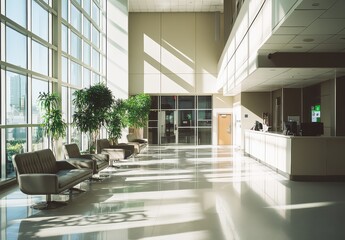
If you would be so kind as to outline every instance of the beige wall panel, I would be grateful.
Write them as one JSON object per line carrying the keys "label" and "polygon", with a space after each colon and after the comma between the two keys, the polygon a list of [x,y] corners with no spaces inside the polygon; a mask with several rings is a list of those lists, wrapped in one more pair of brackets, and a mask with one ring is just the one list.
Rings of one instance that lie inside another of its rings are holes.
{"label": "beige wall panel", "polygon": [[161,72],[170,74],[173,73],[195,73],[195,45],[196,41],[195,30],[195,14],[187,13],[163,13],[162,16],[162,35],[161,39],[162,55],[162,59],[161,61],[162,65]]}
{"label": "beige wall panel", "polygon": [[161,31],[160,21],[161,15],[158,13],[131,13],[129,16],[130,25],[129,32],[130,37],[129,40],[130,47],[129,56],[130,63],[129,66],[129,73],[160,73],[160,61],[161,63],[160,54],[161,49],[160,44]]}
{"label": "beige wall panel", "polygon": [[212,74],[196,74],[196,93],[199,94],[207,94],[207,93],[211,94],[215,92],[216,92],[216,85],[217,77]]}
{"label": "beige wall panel", "polygon": [[195,75],[193,74],[162,74],[161,77],[161,93],[182,93],[189,94],[187,93],[195,94]]}
{"label": "beige wall panel", "polygon": [[129,78],[129,82],[130,94],[131,95],[142,93],[155,94],[160,92],[160,74],[130,74]]}
{"label": "beige wall panel", "polygon": [[223,44],[220,44],[220,42],[223,37],[220,33],[220,25],[220,21],[221,15],[218,13],[197,13],[196,16],[196,73],[204,73],[213,74],[216,78],[217,74],[217,65],[222,49]]}

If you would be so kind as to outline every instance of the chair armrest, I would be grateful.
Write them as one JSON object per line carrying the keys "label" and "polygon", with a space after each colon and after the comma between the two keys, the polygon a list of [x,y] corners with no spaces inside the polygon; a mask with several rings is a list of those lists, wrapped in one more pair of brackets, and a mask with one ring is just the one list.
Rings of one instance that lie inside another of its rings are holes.
{"label": "chair armrest", "polygon": [[135,147],[132,145],[130,145],[122,143],[121,144],[113,145],[112,144],[111,148],[118,149],[122,149],[129,150],[134,152]]}
{"label": "chair armrest", "polygon": [[80,158],[68,158],[70,159],[65,160],[76,168],[86,168],[93,169],[94,167],[94,161],[92,159]]}
{"label": "chair armrest", "polygon": [[85,159],[96,160],[109,161],[109,155],[107,154],[83,154],[79,157]]}
{"label": "chair armrest", "polygon": [[124,159],[125,155],[125,149],[109,148],[105,148],[103,149],[102,150],[102,154],[106,154],[108,155],[110,160],[119,159]]}
{"label": "chair armrest", "polygon": [[73,169],[77,168],[76,167],[72,165],[72,164],[65,160],[58,160],[60,161],[56,161],[56,165],[58,170]]}
{"label": "chair armrest", "polygon": [[40,174],[22,174],[18,176],[18,180],[19,186],[22,191],[27,194],[51,194],[58,193],[58,176],[55,174],[47,174],[44,173]]}

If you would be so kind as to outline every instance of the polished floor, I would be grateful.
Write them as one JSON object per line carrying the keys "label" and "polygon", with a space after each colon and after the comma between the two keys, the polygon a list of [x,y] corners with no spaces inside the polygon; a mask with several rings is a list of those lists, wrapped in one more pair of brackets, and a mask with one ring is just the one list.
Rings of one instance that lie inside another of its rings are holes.
{"label": "polished floor", "polygon": [[345,182],[291,182],[259,163],[243,155],[241,151],[228,147],[163,146],[155,148],[151,146],[143,153],[128,161],[120,163],[121,169],[114,171],[110,169],[103,172],[104,180],[100,182],[86,182],[79,185],[87,192],[73,195],[71,200],[68,195],[53,196],[57,199],[70,201],[68,205],[58,209],[41,211],[30,208],[32,204],[42,200],[44,196],[27,196],[14,187],[0,193],[1,203],[1,240],[21,239],[26,240],[31,239],[96,240],[131,239],[154,240],[162,239],[185,240],[209,239],[213,240],[232,239],[241,240],[330,239],[345,239]]}

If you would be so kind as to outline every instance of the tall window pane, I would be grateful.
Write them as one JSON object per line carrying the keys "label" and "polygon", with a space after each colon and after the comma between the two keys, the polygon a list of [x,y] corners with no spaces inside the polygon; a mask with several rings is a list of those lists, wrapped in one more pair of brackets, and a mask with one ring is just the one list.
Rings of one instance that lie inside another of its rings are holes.
{"label": "tall window pane", "polygon": [[87,39],[91,40],[91,23],[85,16],[83,19],[84,28],[83,29],[83,34]]}
{"label": "tall window pane", "polygon": [[47,93],[48,91],[48,82],[36,79],[32,79],[32,123],[34,124],[43,122],[42,121],[42,115],[41,110],[38,103],[38,97],[40,93]]}
{"label": "tall window pane", "polygon": [[45,40],[48,41],[48,22],[49,24],[48,17],[48,12],[44,9],[38,4],[37,4],[35,0],[33,0],[32,3],[32,32],[39,36]]}
{"label": "tall window pane", "polygon": [[99,37],[100,33],[99,32],[92,24],[92,43],[98,47],[99,47],[99,40],[100,42]]}
{"label": "tall window pane", "polygon": [[7,81],[6,83],[7,87],[6,92],[7,95],[6,100],[6,124],[22,124],[27,123],[27,78],[26,76],[10,72],[7,72]]}
{"label": "tall window pane", "polygon": [[68,59],[66,57],[62,57],[62,81],[67,83],[68,81]]}
{"label": "tall window pane", "polygon": [[98,50],[93,49],[92,54],[92,67],[98,71],[100,70],[100,59],[99,61],[100,56],[99,52],[96,51]]}
{"label": "tall window pane", "polygon": [[71,32],[71,55],[76,58],[82,60],[82,56],[81,51],[82,42],[81,38],[76,35],[72,30]]}
{"label": "tall window pane", "polygon": [[96,23],[99,27],[99,22],[100,10],[97,5],[96,5],[94,1],[92,3],[92,18]]}
{"label": "tall window pane", "polygon": [[27,152],[27,128],[10,128],[6,129],[6,177],[8,178],[13,177],[16,175],[15,174],[12,162],[12,156],[19,153]]}
{"label": "tall window pane", "polygon": [[68,93],[67,95],[68,90],[67,87],[62,87],[61,100],[62,117],[67,123],[68,117],[67,119],[68,105]]}
{"label": "tall window pane", "polygon": [[80,11],[72,4],[71,5],[71,25],[75,28],[80,32],[81,32],[81,19],[82,15]]}
{"label": "tall window pane", "polygon": [[68,20],[68,5],[69,1],[67,0],[63,0],[61,1],[62,7],[62,18],[64,18],[67,22]]}
{"label": "tall window pane", "polygon": [[42,126],[37,126],[39,127],[33,127],[32,130],[32,150],[34,151],[41,150],[48,147],[47,138],[44,137],[44,130]]}
{"label": "tall window pane", "polygon": [[68,52],[68,30],[67,25],[66,27],[63,23],[62,26],[62,51],[66,52],[67,54]]}
{"label": "tall window pane", "polygon": [[39,73],[46,75],[48,75],[48,48],[42,45],[35,41],[32,41],[32,70]]}
{"label": "tall window pane", "polygon": [[93,77],[92,78],[92,85],[94,85],[100,83],[100,76],[98,74],[94,73],[92,73]]}
{"label": "tall window pane", "polygon": [[26,21],[27,17],[26,8],[27,10],[26,4],[26,0],[15,0],[17,1],[11,0],[6,0],[6,16],[25,28],[26,28]]}
{"label": "tall window pane", "polygon": [[85,64],[90,65],[91,65],[91,47],[88,43],[84,42],[84,47],[83,54],[84,52],[83,60]]}
{"label": "tall window pane", "polygon": [[83,87],[84,87],[88,88],[91,84],[91,71],[89,69],[85,68],[84,69],[83,75],[84,73],[83,80]]}
{"label": "tall window pane", "polygon": [[70,76],[71,78],[71,82],[69,83],[79,86],[81,86],[82,81],[81,80],[81,66],[77,63],[73,61],[71,61],[71,72]]}
{"label": "tall window pane", "polygon": [[86,12],[90,15],[91,15],[91,0],[83,0],[83,7]]}
{"label": "tall window pane", "polygon": [[9,63],[25,68],[27,67],[27,47],[26,36],[16,31],[9,27],[6,27],[6,61]]}

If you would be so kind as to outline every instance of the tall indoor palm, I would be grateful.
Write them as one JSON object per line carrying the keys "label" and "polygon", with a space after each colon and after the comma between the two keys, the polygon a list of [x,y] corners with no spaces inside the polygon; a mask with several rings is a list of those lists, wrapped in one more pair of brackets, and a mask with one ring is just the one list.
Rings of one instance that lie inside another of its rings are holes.
{"label": "tall indoor palm", "polygon": [[53,152],[56,156],[55,141],[62,137],[66,137],[66,131],[67,125],[62,118],[62,114],[60,106],[60,98],[58,94],[54,93],[46,93],[42,92],[44,93],[39,93],[38,100],[39,105],[43,112],[42,121],[42,125],[44,130],[44,134],[48,137]]}

